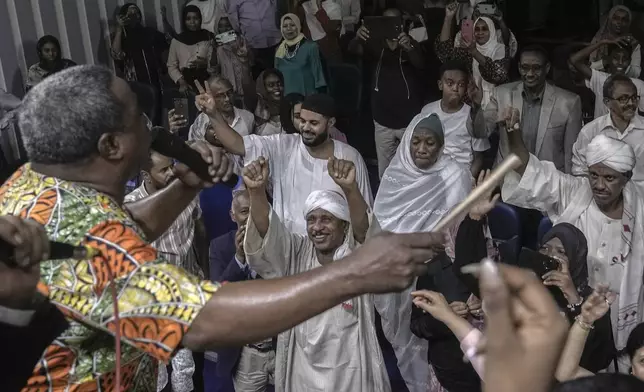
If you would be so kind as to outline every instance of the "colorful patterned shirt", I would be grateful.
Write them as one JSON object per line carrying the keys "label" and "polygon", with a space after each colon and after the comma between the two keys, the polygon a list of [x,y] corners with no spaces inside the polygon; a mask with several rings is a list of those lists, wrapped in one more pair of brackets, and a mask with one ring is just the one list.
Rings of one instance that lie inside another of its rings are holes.
{"label": "colorful patterned shirt", "polygon": [[112,198],[92,188],[36,173],[28,164],[17,171],[0,189],[0,214],[30,218],[44,225],[50,239],[76,245],[88,245],[101,251],[102,255],[89,260],[62,260],[41,262],[41,280],[38,288],[70,319],[70,328],[57,338],[45,352],[35,369],[32,377],[23,391],[115,391],[115,354],[113,305],[108,268],[112,272],[117,293],[122,345],[121,366],[122,390],[133,391],[156,392],[156,361],[167,362],[178,348],[191,323],[207,301],[219,288],[218,284],[199,280],[178,267],[158,258],[156,250],[147,243],[141,230],[130,216]]}

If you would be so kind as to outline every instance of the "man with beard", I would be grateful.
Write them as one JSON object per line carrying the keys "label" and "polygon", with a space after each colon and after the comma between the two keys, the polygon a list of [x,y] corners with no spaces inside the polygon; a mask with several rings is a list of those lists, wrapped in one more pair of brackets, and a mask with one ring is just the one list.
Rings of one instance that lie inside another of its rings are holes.
{"label": "man with beard", "polygon": [[541,161],[529,153],[523,142],[517,111],[506,111],[504,125],[507,130],[510,152],[517,154],[523,163],[515,172],[506,175],[501,195],[505,202],[522,207],[537,209],[547,214],[554,224],[565,222],[572,224],[582,231],[588,241],[588,259],[589,281],[598,284],[608,284],[611,290],[619,294],[619,299],[611,306],[611,321],[617,350],[624,349],[630,331],[643,320],[642,307],[642,278],[644,271],[644,202],[635,184],[630,181],[635,164],[635,155],[632,148],[622,141],[600,134],[594,137],[587,147],[585,163],[588,171],[588,177],[577,177],[559,172],[551,162]]}
{"label": "man with beard", "polygon": [[201,95],[197,97],[197,104],[210,119],[213,126],[213,132],[209,138],[216,138],[228,152],[244,157],[246,163],[251,162],[263,156],[271,163],[269,185],[272,189],[273,208],[288,230],[297,234],[306,234],[306,222],[301,213],[308,195],[315,190],[340,190],[327,171],[327,161],[334,157],[354,162],[356,169],[356,181],[361,193],[370,207],[373,202],[366,166],[357,150],[346,144],[329,138],[329,131],[335,123],[333,98],[323,94],[317,94],[307,97],[302,105],[300,116],[300,134],[277,134],[264,137],[256,135],[241,136],[228,125],[215,104],[216,99],[212,99],[214,91],[201,91]]}
{"label": "man with beard", "polygon": [[610,112],[592,121],[583,128],[573,148],[573,160],[572,175],[587,175],[586,154],[587,147],[594,137],[601,134],[617,139],[629,144],[633,148],[636,158],[636,165],[632,180],[639,185],[644,184],[644,119],[636,113],[640,99],[635,85],[629,77],[618,74],[608,78],[604,87],[604,100]]}
{"label": "man with beard", "polygon": [[[572,163],[572,147],[582,127],[581,98],[577,95],[546,82],[551,66],[546,50],[537,46],[524,48],[519,55],[518,67],[521,80],[496,87],[485,110],[485,115],[489,132],[497,131],[497,120],[505,108],[510,107],[518,109],[522,120],[521,126],[524,143],[529,152],[542,160],[553,162],[558,171],[570,173]],[[497,163],[508,155],[508,141],[504,133],[500,132],[499,150],[497,157]]]}
{"label": "man with beard", "polygon": [[[269,204],[266,194],[266,187],[269,177],[269,162],[261,156],[243,169],[243,177],[250,196],[250,212],[243,246],[249,266],[264,278],[274,278],[294,275],[331,264],[355,250],[365,240],[371,219],[368,208],[356,181],[356,169],[353,162],[332,157],[327,162],[328,175],[341,191],[326,189],[313,191],[307,197],[299,213],[306,224],[305,235],[290,232]],[[375,314],[373,296],[367,295],[353,298],[279,335],[276,352],[275,369],[276,392],[319,391],[354,391],[387,392],[391,390],[374,326]]]}
{"label": "man with beard", "polygon": [[[610,112],[608,102],[615,99],[605,92],[605,84],[611,75],[626,75],[630,65],[633,51],[631,40],[627,37],[622,37],[617,39],[606,39],[598,41],[571,55],[569,62],[586,78],[586,86],[593,91],[596,97],[594,117],[596,119]],[[602,59],[604,66],[603,68],[606,72],[591,68],[588,64],[588,60],[591,54],[604,46],[607,46],[607,55]],[[644,81],[634,78],[629,78],[635,86],[639,97],[644,94]],[[644,111],[644,103],[638,101],[640,111]]]}

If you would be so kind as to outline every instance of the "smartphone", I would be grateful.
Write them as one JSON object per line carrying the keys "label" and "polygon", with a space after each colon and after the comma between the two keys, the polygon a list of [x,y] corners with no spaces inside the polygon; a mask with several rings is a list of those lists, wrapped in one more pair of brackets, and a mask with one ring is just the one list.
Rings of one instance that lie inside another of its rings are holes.
{"label": "smartphone", "polygon": [[477,9],[481,15],[492,15],[496,14],[497,10],[497,8],[495,4],[479,4],[475,7],[477,7]]}
{"label": "smartphone", "polygon": [[364,24],[369,31],[370,35],[370,39],[374,39],[377,41],[383,39],[388,39],[392,40],[397,39],[399,35],[403,32],[403,22],[402,17],[390,16],[366,16],[364,19]]}
{"label": "smartphone", "polygon": [[[595,288],[599,285],[608,285],[610,291],[617,294],[620,294],[620,287],[612,282],[621,282],[620,278],[622,267],[618,265],[608,266],[592,256],[588,256],[589,270],[589,281],[588,283],[591,288]],[[615,272],[616,276],[612,277],[612,272]]]}
{"label": "smartphone", "polygon": [[226,44],[237,40],[237,35],[235,31],[231,30],[220,34],[215,35],[215,41],[219,44]]}
{"label": "smartphone", "polygon": [[174,98],[173,103],[174,101],[174,107],[175,115],[180,115],[184,117],[187,121],[189,119],[188,100],[187,98]]}
{"label": "smartphone", "polygon": [[464,19],[461,23],[461,36],[463,41],[468,42],[472,42],[474,38],[474,24],[472,20],[470,19]]}
{"label": "smartphone", "polygon": [[[540,280],[543,280],[543,276],[548,272],[558,270],[560,267],[560,263],[556,260],[548,256],[527,248],[522,248],[521,252],[519,256],[518,267],[533,270]],[[565,306],[567,302],[562,292],[558,287],[552,286],[547,286],[547,288],[557,303],[561,306]]]}

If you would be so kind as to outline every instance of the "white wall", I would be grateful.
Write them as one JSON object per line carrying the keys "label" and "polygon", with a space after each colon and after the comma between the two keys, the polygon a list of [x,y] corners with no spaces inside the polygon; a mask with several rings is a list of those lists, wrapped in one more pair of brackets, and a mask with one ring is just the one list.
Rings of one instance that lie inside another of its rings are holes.
{"label": "white wall", "polygon": [[[118,9],[126,0],[0,0],[0,87],[20,97],[24,96],[24,80],[28,66],[37,62],[36,44],[39,37],[48,34],[55,36],[60,40],[63,57],[68,58],[79,64],[103,64],[113,68],[112,60],[109,55],[109,35],[114,26],[114,18]],[[141,8],[145,24],[163,31],[161,16],[161,7],[166,6],[170,23],[178,30],[179,22],[179,10],[185,0],[130,0]]]}

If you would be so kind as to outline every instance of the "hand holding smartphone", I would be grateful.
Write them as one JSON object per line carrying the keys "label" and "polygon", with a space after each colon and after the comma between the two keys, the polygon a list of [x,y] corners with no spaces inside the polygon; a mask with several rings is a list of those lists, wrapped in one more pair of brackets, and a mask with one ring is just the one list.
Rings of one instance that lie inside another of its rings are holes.
{"label": "hand holding smartphone", "polygon": [[468,45],[468,46],[472,44],[474,40],[474,22],[470,19],[464,19],[461,23],[461,36],[464,43]]}

